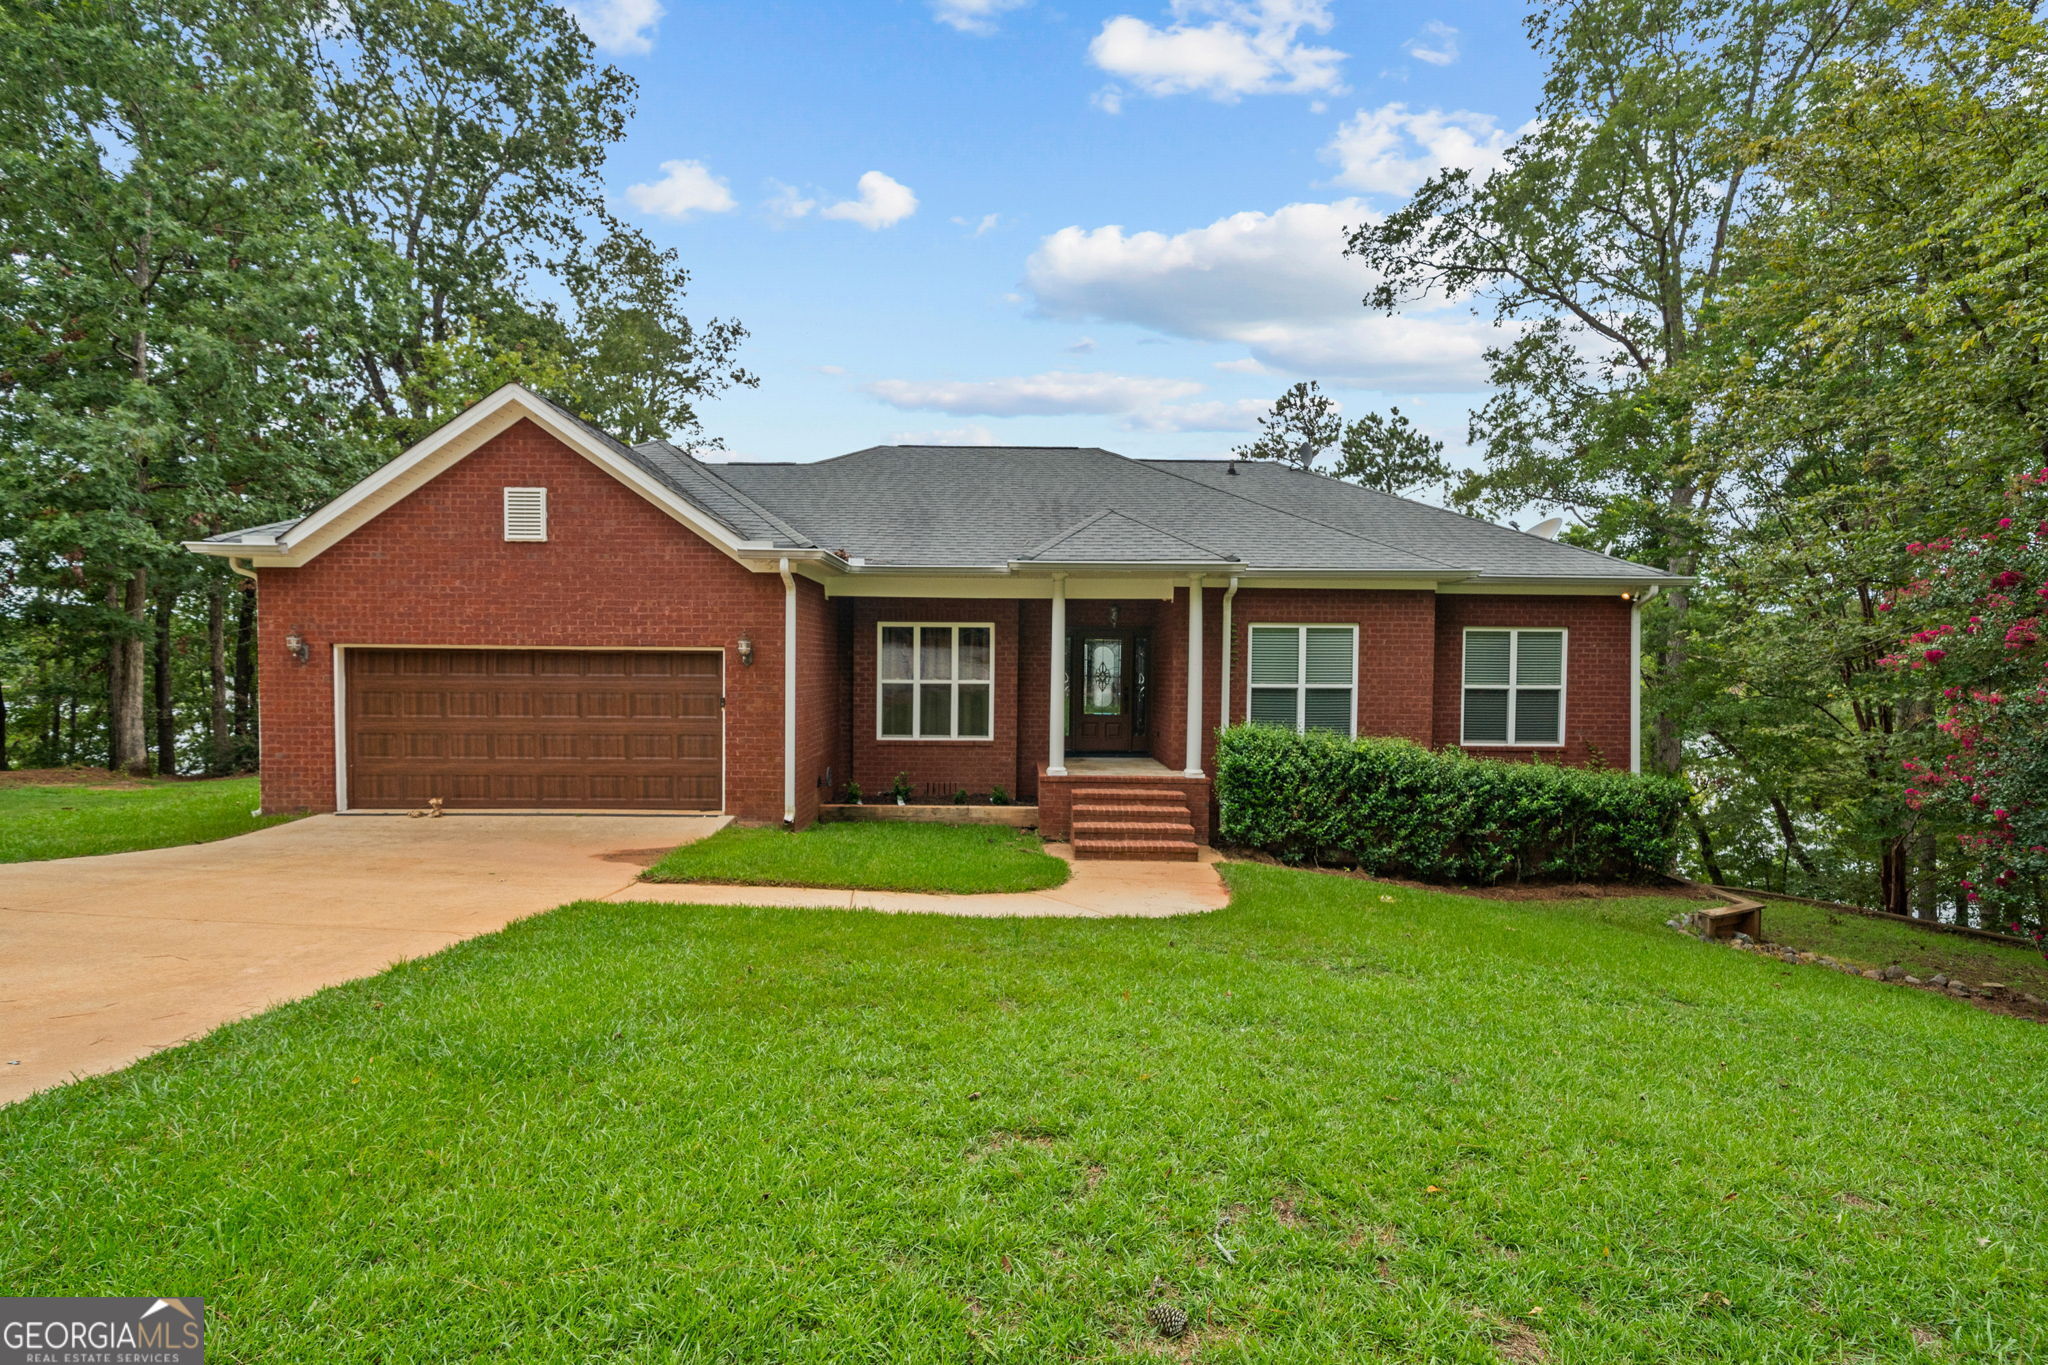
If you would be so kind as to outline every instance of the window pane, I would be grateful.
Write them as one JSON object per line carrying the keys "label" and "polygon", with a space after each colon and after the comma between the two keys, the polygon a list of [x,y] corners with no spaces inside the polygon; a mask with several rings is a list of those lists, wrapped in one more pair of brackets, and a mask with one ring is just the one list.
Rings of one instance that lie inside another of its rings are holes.
{"label": "window pane", "polygon": [[991,678],[991,631],[984,626],[959,629],[959,642],[960,678],[984,680]]}
{"label": "window pane", "polygon": [[920,736],[927,738],[943,738],[952,736],[951,702],[952,688],[950,684],[927,684],[919,687],[919,706]]}
{"label": "window pane", "polygon": [[921,630],[920,653],[920,678],[926,680],[953,678],[952,651],[952,629],[948,627],[926,627]]}
{"label": "window pane", "polygon": [[1089,715],[1120,715],[1123,710],[1123,666],[1121,638],[1084,639],[1082,654],[1084,673],[1083,712]]}
{"label": "window pane", "polygon": [[1349,735],[1351,730],[1352,689],[1312,688],[1307,690],[1304,706],[1306,730],[1327,730]]}
{"label": "window pane", "polygon": [[1517,637],[1517,669],[1515,681],[1519,684],[1553,687],[1562,685],[1564,634],[1560,631],[1522,631]]}
{"label": "window pane", "polygon": [[884,683],[881,687],[881,734],[891,737],[909,737],[913,734],[912,721],[913,685],[906,683]]}
{"label": "window pane", "polygon": [[1292,628],[1254,627],[1250,633],[1249,679],[1254,684],[1291,685],[1298,682],[1299,631]]}
{"label": "window pane", "polygon": [[1509,681],[1509,632],[1503,631],[1471,631],[1464,636],[1464,681],[1466,686],[1506,686]]}
{"label": "window pane", "polygon": [[1536,690],[1520,689],[1517,693],[1515,711],[1515,740],[1519,743],[1558,743],[1561,738],[1561,695],[1559,691],[1544,689]]}
{"label": "window pane", "polygon": [[1507,738],[1507,692],[1503,690],[1478,690],[1468,689],[1464,695],[1463,741],[1467,743],[1505,742]]}
{"label": "window pane", "polygon": [[1297,692],[1291,688],[1253,688],[1250,697],[1249,716],[1250,722],[1278,725],[1292,730],[1297,727]]}
{"label": "window pane", "polygon": [[906,626],[884,626],[881,633],[881,650],[879,664],[879,676],[884,679],[905,680],[914,678],[913,666],[914,628]]}
{"label": "window pane", "polygon": [[962,684],[959,689],[959,738],[990,738],[990,687],[986,684]]}
{"label": "window pane", "polygon": [[1349,628],[1308,628],[1307,633],[1307,664],[1305,681],[1309,683],[1349,687],[1353,682],[1353,666],[1354,662],[1353,633]]}

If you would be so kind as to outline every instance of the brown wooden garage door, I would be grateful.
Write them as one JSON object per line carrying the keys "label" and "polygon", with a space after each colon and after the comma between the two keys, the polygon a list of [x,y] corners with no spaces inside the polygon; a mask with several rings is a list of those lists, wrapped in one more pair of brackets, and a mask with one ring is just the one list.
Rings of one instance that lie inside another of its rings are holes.
{"label": "brown wooden garage door", "polygon": [[721,653],[707,652],[356,649],[346,651],[347,804],[356,809],[418,808],[437,795],[447,808],[720,809],[722,780]]}

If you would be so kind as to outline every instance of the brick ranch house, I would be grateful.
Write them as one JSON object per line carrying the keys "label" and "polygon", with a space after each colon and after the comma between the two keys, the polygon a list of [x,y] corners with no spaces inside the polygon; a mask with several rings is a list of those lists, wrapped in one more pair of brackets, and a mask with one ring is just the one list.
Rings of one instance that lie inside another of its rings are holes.
{"label": "brick ranch house", "polygon": [[1098,448],[883,446],[809,464],[706,464],[660,441],[630,448],[515,384],[485,399],[310,516],[190,543],[257,579],[265,808],[280,812],[415,808],[438,796],[449,809],[692,810],[805,827],[854,780],[874,801],[904,772],[925,801],[1002,789],[1080,853],[1170,856],[1209,836],[1215,726],[1245,720],[1406,738],[1498,757],[1633,766],[1638,750],[1638,607],[1668,574],[1272,463],[1129,459]]}

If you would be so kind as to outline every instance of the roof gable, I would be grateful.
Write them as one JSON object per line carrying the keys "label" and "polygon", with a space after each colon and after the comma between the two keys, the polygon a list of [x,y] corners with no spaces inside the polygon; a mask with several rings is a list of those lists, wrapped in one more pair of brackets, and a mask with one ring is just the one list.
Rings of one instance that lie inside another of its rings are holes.
{"label": "roof gable", "polygon": [[[508,384],[463,412],[305,518],[186,543],[199,553],[244,557],[255,563],[289,567],[306,563],[523,420],[531,422],[735,559],[752,539],[704,505],[660,459],[639,454],[578,417],[517,384]],[[708,472],[700,489],[722,482]]]}
{"label": "roof gable", "polygon": [[1020,556],[1020,561],[1081,564],[1120,563],[1223,564],[1235,562],[1233,558],[1153,527],[1113,508],[1098,513]]}

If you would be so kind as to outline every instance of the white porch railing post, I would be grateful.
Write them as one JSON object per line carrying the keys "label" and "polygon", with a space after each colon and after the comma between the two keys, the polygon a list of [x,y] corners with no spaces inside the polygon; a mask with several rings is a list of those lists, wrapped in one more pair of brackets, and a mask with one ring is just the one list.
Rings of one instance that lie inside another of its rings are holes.
{"label": "white porch railing post", "polygon": [[1187,636],[1187,708],[1184,776],[1194,778],[1202,777],[1203,691],[1203,611],[1204,595],[1201,576],[1197,575],[1189,579],[1189,614]]}
{"label": "white porch railing post", "polygon": [[1051,776],[1064,776],[1065,738],[1066,576],[1056,573],[1053,577],[1049,650],[1048,753],[1047,773]]}

